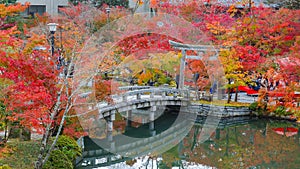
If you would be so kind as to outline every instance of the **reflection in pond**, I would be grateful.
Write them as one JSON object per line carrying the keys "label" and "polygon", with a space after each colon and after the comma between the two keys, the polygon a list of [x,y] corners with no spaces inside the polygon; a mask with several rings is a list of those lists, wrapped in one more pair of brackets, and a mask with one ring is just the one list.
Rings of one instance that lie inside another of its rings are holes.
{"label": "reflection in pond", "polygon": [[[126,157],[107,152],[106,150],[101,148],[89,138],[85,138],[85,151],[83,154],[83,159],[78,160],[77,168],[95,168],[99,167],[116,168],[160,168],[164,169],[173,168],[240,168],[299,168],[300,160],[300,137],[299,124],[284,121],[261,119],[249,117],[223,118],[218,127],[208,140],[203,143],[198,143],[199,137],[206,117],[198,117],[195,124],[185,137],[177,142],[173,139],[158,142],[158,141],[168,137],[173,138],[172,135],[179,132],[182,126],[174,126],[170,127],[177,115],[166,113],[159,118],[155,122],[157,140],[148,147],[146,146],[151,144],[145,141],[143,142],[148,145],[134,143],[136,148],[144,147],[147,154],[137,153],[137,156]],[[149,135],[149,124],[140,124],[128,129],[124,129],[123,133],[131,136],[138,133],[141,135],[135,137],[149,137],[151,140],[154,136]],[[163,153],[158,153],[157,148],[165,149]],[[134,149],[134,147],[130,147],[126,142],[130,149]]]}
{"label": "reflection in pond", "polygon": [[[183,153],[186,160],[219,168],[299,168],[300,160],[299,126],[295,124],[288,122],[270,120],[260,119],[252,119],[246,124],[239,124],[231,126],[224,126],[224,128],[218,129],[216,131],[211,137],[211,139],[202,144],[194,146],[192,141],[193,137],[192,133],[198,130],[198,126],[195,125],[188,136],[183,140],[184,150],[180,151]],[[279,128],[284,129],[282,134],[275,131]],[[289,129],[293,131],[292,134]]]}

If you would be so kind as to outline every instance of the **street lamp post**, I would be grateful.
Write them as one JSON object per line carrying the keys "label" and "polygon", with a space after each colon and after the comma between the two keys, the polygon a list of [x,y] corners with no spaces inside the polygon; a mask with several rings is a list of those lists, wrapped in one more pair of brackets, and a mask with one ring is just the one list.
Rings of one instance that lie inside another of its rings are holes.
{"label": "street lamp post", "polygon": [[111,8],[110,7],[106,7],[108,8],[104,8],[106,9],[107,17],[107,23],[111,22],[110,21],[110,14]]}
{"label": "street lamp post", "polygon": [[48,24],[47,24],[49,28],[51,35],[51,54],[53,57],[54,53],[54,42],[55,38],[54,35],[56,31],[58,24],[54,23],[50,23]]}

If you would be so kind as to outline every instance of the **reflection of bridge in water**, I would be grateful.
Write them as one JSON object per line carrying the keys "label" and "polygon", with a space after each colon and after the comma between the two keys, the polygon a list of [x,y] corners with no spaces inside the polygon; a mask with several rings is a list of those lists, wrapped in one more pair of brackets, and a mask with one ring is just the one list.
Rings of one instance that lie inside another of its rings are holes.
{"label": "reflection of bridge in water", "polygon": [[[107,139],[99,140],[95,139],[91,139],[88,137],[84,137],[82,141],[83,141],[85,147],[81,159],[77,159],[76,168],[92,168],[104,166],[109,166],[118,163],[123,162],[132,158],[137,157],[148,155],[148,154],[157,155],[166,151],[180,143],[187,134],[186,130],[190,130],[188,123],[194,123],[194,121],[189,121],[187,120],[175,125],[172,124],[177,116],[170,111],[166,111],[163,116],[155,120],[156,128],[156,135],[154,136],[143,138],[138,138],[133,142],[126,142],[118,141],[118,136],[114,136],[114,147],[111,147],[118,153],[114,154],[112,149],[108,150],[99,146],[100,145],[112,143]],[[222,119],[216,129],[216,132],[226,127],[244,124],[248,124],[251,120],[250,117],[245,117],[226,118]],[[149,133],[149,124],[145,124],[141,127],[136,129],[128,129],[124,134],[129,136],[133,133],[140,133],[140,137],[144,137],[143,134],[145,133]],[[206,118],[202,116],[198,116],[196,121],[196,125],[202,126],[205,122]],[[195,135],[195,140],[197,140],[197,135]]]}

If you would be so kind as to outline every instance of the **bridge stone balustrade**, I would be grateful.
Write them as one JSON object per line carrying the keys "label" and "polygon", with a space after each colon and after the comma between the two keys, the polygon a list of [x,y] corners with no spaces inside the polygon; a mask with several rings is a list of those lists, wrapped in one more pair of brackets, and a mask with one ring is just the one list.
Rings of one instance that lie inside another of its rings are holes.
{"label": "bridge stone balustrade", "polygon": [[[116,113],[116,111],[121,112],[139,108],[143,108],[155,106],[162,106],[169,105],[186,106],[188,105],[190,100],[189,97],[189,91],[187,90],[182,90],[180,91],[176,89],[143,89],[141,90],[132,91],[124,93],[120,96],[114,96],[113,98],[115,103],[116,104],[99,107],[97,107],[99,112],[100,118],[105,118],[111,115]],[[172,94],[172,96],[168,96],[167,94]]]}

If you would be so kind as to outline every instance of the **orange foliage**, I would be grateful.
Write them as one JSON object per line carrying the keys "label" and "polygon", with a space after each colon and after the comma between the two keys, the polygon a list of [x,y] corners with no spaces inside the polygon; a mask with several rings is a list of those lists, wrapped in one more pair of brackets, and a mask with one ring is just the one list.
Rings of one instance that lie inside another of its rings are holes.
{"label": "orange foliage", "polygon": [[20,3],[14,4],[16,5],[11,5],[7,6],[4,4],[0,4],[0,17],[3,18],[3,17],[16,15],[17,13],[22,12],[27,8],[29,7],[30,3],[26,2],[25,5],[23,5]]}

